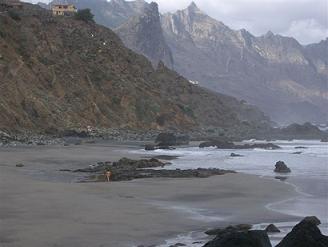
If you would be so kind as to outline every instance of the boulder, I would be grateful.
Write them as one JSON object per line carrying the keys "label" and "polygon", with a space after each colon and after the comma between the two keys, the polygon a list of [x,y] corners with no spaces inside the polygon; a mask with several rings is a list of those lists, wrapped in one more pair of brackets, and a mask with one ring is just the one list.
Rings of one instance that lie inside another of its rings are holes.
{"label": "boulder", "polygon": [[155,145],[151,144],[147,144],[146,146],[145,144],[145,150],[147,151],[151,151],[156,150]]}
{"label": "boulder", "polygon": [[303,220],[293,228],[291,232],[286,235],[286,237],[275,247],[327,247],[328,245],[328,236],[323,235],[318,227],[318,223],[321,221],[316,218],[317,217],[307,217]]}
{"label": "boulder", "polygon": [[286,164],[282,161],[278,161],[275,165],[275,167],[274,172],[279,173],[289,173],[291,172],[290,168],[288,168]]}
{"label": "boulder", "polygon": [[321,141],[322,142],[328,142],[328,136],[326,136],[322,138]]}
{"label": "boulder", "polygon": [[239,154],[233,153],[231,153],[230,156],[233,157],[242,157],[244,156]]}
{"label": "boulder", "polygon": [[16,167],[24,167],[24,164],[20,163],[16,164]]}
{"label": "boulder", "polygon": [[252,231],[230,232],[227,233],[222,235],[219,235],[211,241],[205,244],[203,247],[271,247],[271,245],[267,232],[262,230],[252,230]]}
{"label": "boulder", "polygon": [[159,146],[172,146],[177,145],[177,137],[172,133],[160,133],[157,137],[155,141],[158,145]]}
{"label": "boulder", "polygon": [[251,229],[252,227],[252,225],[246,224],[240,224],[238,225],[232,226],[228,226],[228,227],[221,229],[223,228],[218,228],[209,230],[204,233],[211,236],[213,235],[217,236],[222,235],[228,233],[242,231],[247,231]]}
{"label": "boulder", "polygon": [[267,226],[265,230],[266,232],[271,233],[278,233],[281,231],[273,224],[271,224]]}

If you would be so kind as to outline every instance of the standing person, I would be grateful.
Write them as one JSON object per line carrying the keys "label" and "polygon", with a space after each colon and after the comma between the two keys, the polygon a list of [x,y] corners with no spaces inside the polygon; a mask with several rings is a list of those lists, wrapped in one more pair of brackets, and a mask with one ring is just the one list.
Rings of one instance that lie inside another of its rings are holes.
{"label": "standing person", "polygon": [[107,182],[109,182],[112,175],[112,172],[108,170],[106,171],[105,172],[105,176],[107,180]]}

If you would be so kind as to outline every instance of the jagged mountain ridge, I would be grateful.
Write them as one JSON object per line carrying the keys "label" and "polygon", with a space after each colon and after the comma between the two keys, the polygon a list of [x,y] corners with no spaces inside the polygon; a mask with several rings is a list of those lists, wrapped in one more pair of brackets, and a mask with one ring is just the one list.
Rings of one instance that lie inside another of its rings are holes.
{"label": "jagged mountain ridge", "polygon": [[[152,30],[147,28],[147,23],[142,24],[142,29],[136,24],[142,16],[149,12],[149,8],[145,7],[148,11],[127,14],[121,20],[122,29],[116,27],[124,43],[133,50],[146,56],[156,64],[158,60],[163,60],[169,67],[173,63],[158,53],[163,55],[163,47],[170,47],[171,53],[165,48],[164,54],[172,54],[174,67],[176,71],[193,81],[199,81],[201,85],[213,90],[239,98],[258,106],[278,122],[283,123],[311,121],[316,122],[325,122],[328,118],[326,108],[328,100],[327,79],[328,64],[326,57],[328,46],[327,42],[322,42],[304,47],[292,38],[275,35],[271,32],[259,37],[254,36],[245,30],[236,31],[209,16],[192,3],[188,8],[172,13],[168,13],[161,16],[161,31],[158,27],[157,21],[148,22],[149,27],[156,26],[156,32],[145,32],[140,30]],[[111,5],[115,0],[107,3],[106,11],[115,12]],[[114,19],[107,16],[106,20],[110,23],[116,23]],[[120,0],[121,6],[134,3]],[[93,0],[93,7],[97,9],[98,0]],[[146,7],[150,5],[142,0],[138,0],[139,6],[143,2]],[[157,56],[149,56],[149,49]],[[85,0],[73,0],[79,2]],[[81,7],[89,7],[82,4]],[[128,7],[124,11],[129,12]]]}
{"label": "jagged mountain ridge", "polygon": [[126,46],[135,51],[146,56],[153,64],[155,68],[161,60],[170,68],[173,68],[173,57],[171,51],[166,42],[162,31],[161,26],[160,18],[158,10],[158,5],[155,3],[151,3],[148,8],[145,9],[144,13],[128,19],[128,21],[124,23],[114,30],[120,37]]}
{"label": "jagged mountain ridge", "polygon": [[227,128],[242,127],[244,119],[255,126],[267,125],[268,119],[260,112],[230,97],[222,96],[193,85],[175,72],[171,71],[162,64],[155,71],[148,60],[126,48],[114,32],[104,27],[91,23],[87,23],[70,18],[53,17],[51,12],[30,4],[24,4],[23,10],[17,10],[14,15],[4,9],[0,15],[0,116],[0,129],[19,131],[23,130],[44,131],[48,129],[69,129],[89,126],[109,128],[156,129],[196,129],[204,127]]}
{"label": "jagged mountain ridge", "polygon": [[[200,81],[202,85],[217,91],[238,97],[258,106],[275,120],[281,123],[309,121],[327,121],[327,113],[325,109],[328,102],[327,77],[319,73],[316,68],[312,66],[304,47],[292,38],[275,35],[271,32],[259,37],[254,36],[245,30],[234,31],[220,22],[210,17],[199,9],[193,2],[187,9],[163,15],[162,24],[164,35],[174,55],[175,70],[190,79]],[[321,66],[328,68],[327,63],[323,62]]]}

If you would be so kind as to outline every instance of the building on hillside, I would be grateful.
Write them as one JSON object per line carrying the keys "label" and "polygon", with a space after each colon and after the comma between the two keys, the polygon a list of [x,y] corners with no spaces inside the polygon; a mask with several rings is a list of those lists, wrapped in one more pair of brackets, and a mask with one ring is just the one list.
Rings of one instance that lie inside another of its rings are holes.
{"label": "building on hillside", "polygon": [[52,6],[52,11],[53,15],[60,16],[70,16],[74,15],[77,11],[77,9],[74,5],[70,4],[56,4]]}
{"label": "building on hillside", "polygon": [[0,6],[1,8],[12,9],[21,9],[23,8],[23,4],[18,0],[0,0]]}

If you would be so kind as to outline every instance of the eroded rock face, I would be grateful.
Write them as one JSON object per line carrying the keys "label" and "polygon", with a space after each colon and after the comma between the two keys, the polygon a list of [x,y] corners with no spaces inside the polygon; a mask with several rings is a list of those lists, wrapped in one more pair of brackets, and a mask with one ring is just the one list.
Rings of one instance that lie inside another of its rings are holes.
{"label": "eroded rock face", "polygon": [[307,217],[295,226],[292,230],[276,247],[327,247],[328,245],[328,237],[324,235],[323,235],[318,227],[318,225],[320,221],[315,217]]}
{"label": "eroded rock face", "polygon": [[232,232],[218,236],[213,240],[204,245],[204,247],[271,247],[271,244],[268,236],[266,231],[259,231],[261,230],[255,231],[256,230],[252,231]]}
{"label": "eroded rock face", "polygon": [[289,167],[287,167],[287,165],[282,161],[278,161],[275,165],[275,167],[274,172],[279,173],[290,173],[291,171]]}

